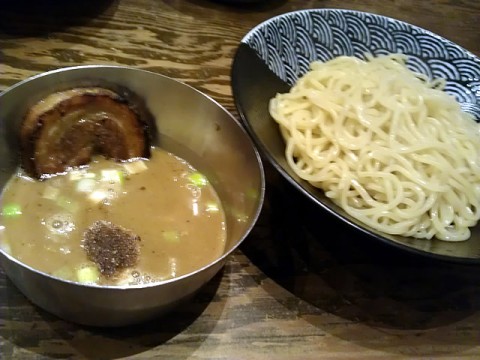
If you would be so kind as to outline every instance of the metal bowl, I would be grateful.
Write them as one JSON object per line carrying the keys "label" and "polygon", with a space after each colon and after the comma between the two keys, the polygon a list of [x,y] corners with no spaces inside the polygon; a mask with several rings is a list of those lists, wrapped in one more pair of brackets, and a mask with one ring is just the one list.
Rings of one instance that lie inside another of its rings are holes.
{"label": "metal bowl", "polygon": [[120,287],[85,285],[55,278],[23,264],[4,251],[0,249],[0,262],[7,276],[34,304],[66,320],[80,324],[98,326],[119,326],[141,322],[165,313],[194,294],[220,270],[229,256],[247,236],[257,220],[263,203],[265,184],[261,159],[249,137],[234,117],[213,100],[190,86],[158,74],[133,68],[110,66],[80,66],[53,71],[36,76],[16,84],[0,94],[0,185],[2,189],[19,165],[19,145],[17,139],[20,125],[27,108],[47,94],[75,86],[88,84],[116,86],[128,89],[141,98],[152,115],[156,131],[154,138],[157,145],[187,160],[207,175],[218,193],[226,213],[227,231],[227,242],[224,254],[208,265],[189,274],[163,282],[141,285]]}
{"label": "metal bowl", "polygon": [[289,167],[285,158],[285,145],[276,122],[271,118],[268,108],[269,100],[278,93],[288,92],[297,79],[308,71],[310,63],[315,60],[326,61],[341,55],[364,57],[365,52],[375,55],[400,52],[410,56],[407,65],[413,70],[431,77],[447,79],[445,90],[459,101],[464,111],[469,112],[480,122],[480,59],[460,46],[429,31],[398,20],[374,14],[350,10],[330,9],[311,9],[291,12],[266,20],[247,33],[241,41],[234,58],[232,69],[232,89],[236,106],[246,128],[265,157],[285,179],[318,209],[318,216],[333,215],[350,228],[377,241],[409,253],[447,261],[466,263],[480,263],[480,223],[472,228],[472,234],[469,240],[457,243],[441,241],[436,239],[424,240],[386,234],[369,227],[349,215],[325,196],[323,192],[300,179]]}

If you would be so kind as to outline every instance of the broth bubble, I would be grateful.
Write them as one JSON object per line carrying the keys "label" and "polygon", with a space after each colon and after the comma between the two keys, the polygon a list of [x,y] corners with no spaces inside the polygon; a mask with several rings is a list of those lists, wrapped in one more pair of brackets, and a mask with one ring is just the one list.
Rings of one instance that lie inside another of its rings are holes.
{"label": "broth bubble", "polygon": [[61,229],[61,227],[62,227],[64,223],[62,221],[58,220],[54,220],[52,223],[52,227],[55,229]]}
{"label": "broth bubble", "polygon": [[60,214],[55,214],[45,219],[42,219],[41,223],[46,226],[48,230],[52,233],[57,234],[67,234],[71,232],[75,229],[75,224],[71,215],[66,213],[58,213]]}

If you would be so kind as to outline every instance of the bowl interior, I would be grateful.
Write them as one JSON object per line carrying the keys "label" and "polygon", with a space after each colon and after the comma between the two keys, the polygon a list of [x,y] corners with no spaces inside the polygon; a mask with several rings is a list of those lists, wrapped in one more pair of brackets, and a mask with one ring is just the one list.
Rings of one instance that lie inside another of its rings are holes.
{"label": "bowl interior", "polygon": [[480,60],[472,54],[459,46],[441,37],[421,28],[393,19],[377,15],[349,10],[316,9],[293,12],[278,16],[258,25],[243,38],[235,56],[232,68],[232,88],[236,106],[247,129],[262,152],[278,171],[298,190],[325,210],[337,216],[348,224],[379,240],[409,251],[442,259],[464,262],[480,262],[480,225],[475,226],[468,241],[457,243],[435,240],[420,240],[407,237],[389,235],[373,229],[354,219],[330,200],[320,191],[301,179],[291,171],[284,157],[284,143],[277,126],[268,111],[268,101],[279,92],[287,92],[300,76],[309,70],[309,64],[315,60],[326,61],[341,55],[364,57],[365,52],[375,55],[400,52],[409,56],[408,68],[435,78],[441,77],[446,79],[445,90],[459,101],[463,110],[472,114],[479,122],[480,118]]}

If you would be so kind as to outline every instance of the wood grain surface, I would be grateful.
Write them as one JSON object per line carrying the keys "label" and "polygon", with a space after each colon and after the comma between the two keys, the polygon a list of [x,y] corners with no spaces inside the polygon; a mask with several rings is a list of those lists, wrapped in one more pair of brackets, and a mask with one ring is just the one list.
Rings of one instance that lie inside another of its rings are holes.
{"label": "wood grain surface", "polygon": [[[32,305],[0,271],[0,359],[158,359],[480,359],[480,272],[478,267],[441,263],[412,257],[353,234],[327,215],[318,216],[267,164],[267,198],[260,220],[240,249],[230,258],[225,267],[193,300],[166,316],[145,324],[117,329],[102,329],[83,327],[65,322]],[[151,70],[187,83],[209,95],[235,114],[230,84],[230,67],[238,42],[252,27],[273,16],[293,10],[312,8],[345,8],[372,12],[396,18],[430,30],[457,43],[480,56],[480,0],[427,0],[260,1],[249,4],[231,1],[183,0],[102,0],[60,1],[0,0],[0,91],[28,77],[51,69],[82,64],[120,64]]]}

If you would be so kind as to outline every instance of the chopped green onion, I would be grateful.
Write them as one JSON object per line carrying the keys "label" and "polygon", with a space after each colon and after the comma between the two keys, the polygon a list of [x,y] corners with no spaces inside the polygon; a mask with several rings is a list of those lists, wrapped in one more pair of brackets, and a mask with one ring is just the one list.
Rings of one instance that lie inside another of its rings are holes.
{"label": "chopped green onion", "polygon": [[3,216],[8,217],[14,217],[22,214],[21,208],[20,205],[16,204],[7,204],[3,207],[2,214]]}
{"label": "chopped green onion", "polygon": [[141,160],[137,160],[137,161],[125,163],[124,166],[125,170],[129,173],[127,174],[136,174],[144,171],[148,169],[148,167],[145,162]]}
{"label": "chopped green onion", "polygon": [[85,178],[80,180],[79,180],[76,185],[76,190],[80,192],[89,193],[93,191],[96,185],[96,181],[93,179],[89,178]]}
{"label": "chopped green onion", "polygon": [[88,197],[92,202],[97,203],[101,202],[102,201],[108,197],[108,195],[107,191],[100,190],[96,190],[91,193],[90,193]]}
{"label": "chopped green onion", "polygon": [[179,241],[180,237],[180,235],[178,231],[171,230],[173,231],[163,231],[162,233],[163,237],[166,241],[174,243]]}
{"label": "chopped green onion", "polygon": [[70,180],[75,181],[81,179],[83,176],[83,172],[80,170],[73,170],[68,173],[68,175]]}
{"label": "chopped green onion", "polygon": [[69,172],[69,179],[73,181],[84,179],[94,179],[96,176],[96,174],[92,172],[86,172],[86,170],[82,169],[84,170],[73,170]]}
{"label": "chopped green onion", "polygon": [[211,202],[213,203],[207,203],[205,211],[213,213],[221,211],[220,210],[219,204]]}
{"label": "chopped green onion", "polygon": [[124,179],[124,175],[122,171],[113,169],[111,170],[102,170],[101,173],[101,180],[112,184],[118,183],[119,184],[123,184]]}
{"label": "chopped green onion", "polygon": [[98,270],[95,266],[87,266],[77,270],[77,280],[81,283],[95,283],[99,280],[100,274]]}
{"label": "chopped green onion", "polygon": [[60,190],[58,188],[48,185],[43,192],[42,197],[50,200],[54,200],[56,199],[58,195]]}
{"label": "chopped green onion", "polygon": [[208,183],[208,181],[206,177],[202,174],[198,172],[194,172],[190,174],[189,174],[188,178],[192,184],[193,184],[198,187],[202,187],[207,185]]}

